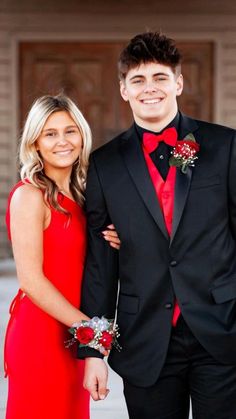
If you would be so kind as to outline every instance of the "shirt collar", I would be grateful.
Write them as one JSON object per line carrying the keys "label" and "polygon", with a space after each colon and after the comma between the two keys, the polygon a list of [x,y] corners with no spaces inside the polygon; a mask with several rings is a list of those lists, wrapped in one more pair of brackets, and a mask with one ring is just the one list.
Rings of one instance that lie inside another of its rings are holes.
{"label": "shirt collar", "polygon": [[140,140],[141,142],[143,137],[144,132],[148,132],[156,134],[161,134],[166,128],[175,127],[178,133],[180,118],[180,114],[178,111],[177,113],[173,120],[165,127],[160,131],[158,132],[152,131],[139,126],[139,125],[136,124],[136,122],[134,122],[135,129]]}

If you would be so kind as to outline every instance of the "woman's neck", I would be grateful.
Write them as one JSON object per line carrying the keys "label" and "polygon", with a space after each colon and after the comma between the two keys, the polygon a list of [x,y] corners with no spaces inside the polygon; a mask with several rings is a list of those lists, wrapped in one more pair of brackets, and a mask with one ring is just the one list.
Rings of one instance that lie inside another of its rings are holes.
{"label": "woman's neck", "polygon": [[71,172],[71,170],[68,170],[67,168],[67,170],[53,171],[45,171],[45,174],[51,179],[55,182],[59,190],[60,191],[64,193],[69,195],[70,193]]}

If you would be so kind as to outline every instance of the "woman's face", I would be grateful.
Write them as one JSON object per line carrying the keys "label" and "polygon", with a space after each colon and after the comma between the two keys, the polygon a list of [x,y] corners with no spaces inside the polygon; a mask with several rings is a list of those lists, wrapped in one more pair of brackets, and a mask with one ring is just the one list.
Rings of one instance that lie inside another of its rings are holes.
{"label": "woman's face", "polygon": [[78,127],[67,111],[58,111],[50,115],[47,120],[39,137],[36,142],[36,150],[39,152],[44,164],[44,169],[47,174],[50,170],[72,168],[73,164],[80,155],[83,143],[81,135]]}

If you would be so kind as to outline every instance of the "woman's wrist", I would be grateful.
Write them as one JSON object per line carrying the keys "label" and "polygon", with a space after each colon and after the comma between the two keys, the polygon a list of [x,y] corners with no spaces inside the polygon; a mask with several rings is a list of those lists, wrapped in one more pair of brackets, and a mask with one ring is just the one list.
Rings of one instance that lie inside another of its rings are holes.
{"label": "woman's wrist", "polygon": [[118,350],[122,350],[116,339],[119,338],[118,327],[113,320],[106,319],[105,317],[94,317],[88,320],[83,320],[77,323],[73,323],[69,331],[73,336],[73,338],[66,342],[66,348],[78,340],[80,347],[89,347],[98,350],[100,353],[105,354],[114,346]]}

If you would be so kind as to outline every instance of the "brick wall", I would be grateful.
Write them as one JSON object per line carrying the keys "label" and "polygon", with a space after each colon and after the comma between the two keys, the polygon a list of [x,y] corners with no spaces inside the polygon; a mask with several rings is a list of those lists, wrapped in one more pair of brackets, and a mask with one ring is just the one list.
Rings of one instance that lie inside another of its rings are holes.
{"label": "brick wall", "polygon": [[222,41],[222,60],[221,83],[221,105],[221,121],[225,124],[236,128],[236,39],[230,39],[232,40],[227,39]]}
{"label": "brick wall", "polygon": [[12,98],[11,61],[10,36],[5,32],[0,32],[0,239],[0,258],[10,257],[11,253],[6,234],[5,225],[5,215],[6,201],[9,190],[15,179],[16,174],[15,163],[15,144],[15,140],[12,135],[13,131],[12,120]]}

